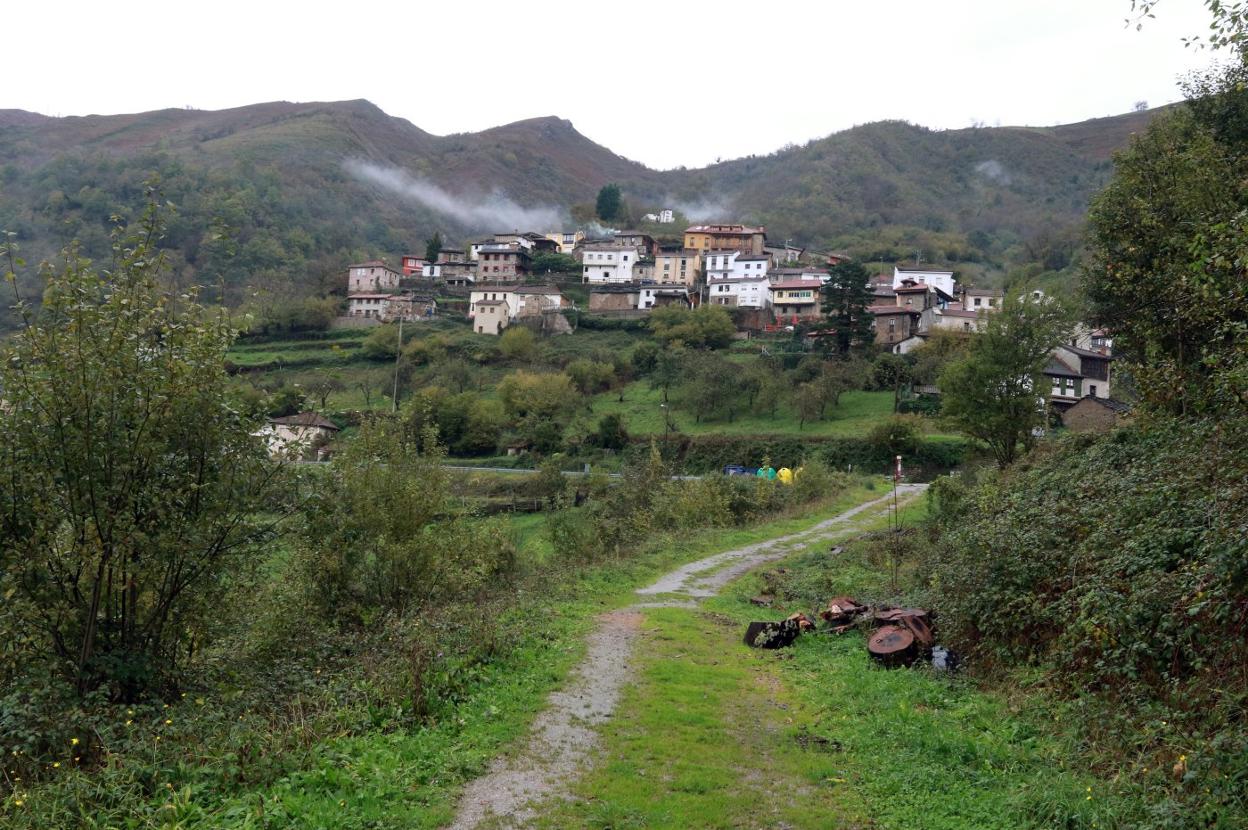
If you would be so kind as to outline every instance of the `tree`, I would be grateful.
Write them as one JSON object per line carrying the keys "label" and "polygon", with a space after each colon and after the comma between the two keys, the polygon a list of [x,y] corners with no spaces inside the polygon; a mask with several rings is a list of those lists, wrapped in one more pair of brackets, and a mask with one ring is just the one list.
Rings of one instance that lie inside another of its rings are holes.
{"label": "tree", "polygon": [[336,392],[342,392],[346,387],[342,380],[338,376],[320,373],[306,384],[307,391],[317,400],[321,411],[326,408],[328,397]]}
{"label": "tree", "polygon": [[1000,311],[989,316],[984,330],[970,341],[967,356],[948,365],[940,376],[943,412],[968,434],[987,443],[1000,467],[1007,466],[1017,458],[1020,444],[1029,449],[1034,441],[1033,429],[1042,425],[1046,416],[1044,403],[1043,372],[1052,350],[1063,341],[1070,328],[1066,310],[1058,301],[1008,297]]}
{"label": "tree", "polygon": [[793,405],[799,420],[799,430],[804,428],[805,423],[819,418],[826,404],[823,394],[814,382],[808,382],[798,386],[794,393]]}
{"label": "tree", "polygon": [[[6,599],[0,640],[28,647],[29,672],[44,659],[83,695],[101,687],[116,700],[133,701],[145,691],[175,684],[181,664],[207,640],[223,594],[254,559],[256,545],[269,537],[270,527],[258,517],[284,475],[252,433],[260,426],[241,415],[226,370],[226,352],[237,333],[226,315],[199,304],[195,293],[167,293],[163,257],[156,252],[162,226],[153,195],[151,204],[133,236],[115,232],[111,265],[99,272],[72,247],[64,252],[62,269],[43,268],[45,287],[39,311],[17,301],[24,327],[0,351],[0,431],[4,436],[0,484],[0,595]],[[1,252],[9,256],[11,283],[18,263],[11,242]]]}
{"label": "tree", "polygon": [[846,262],[832,267],[828,271],[830,278],[823,290],[823,311],[827,326],[832,332],[836,350],[840,355],[848,354],[852,348],[865,346],[872,342],[872,316],[866,311],[872,301],[867,270],[859,262]]}
{"label": "tree", "polygon": [[602,448],[618,452],[628,446],[629,436],[622,415],[612,413],[602,417],[599,421],[593,442]]}
{"label": "tree", "polygon": [[693,353],[685,363],[684,374],[680,388],[681,396],[684,407],[693,412],[697,422],[726,410],[729,420],[735,417],[734,400],[739,392],[734,365],[725,358],[713,353]]}
{"label": "tree", "polygon": [[1248,197],[1241,185],[1248,173],[1248,68],[1242,60],[1229,68],[1195,78],[1187,85],[1188,105],[1156,119],[1116,158],[1115,177],[1094,202],[1089,216],[1091,253],[1082,278],[1094,322],[1111,330],[1120,371],[1129,369],[1145,405],[1174,414],[1219,413],[1248,407],[1248,295],[1244,291],[1244,265],[1248,255]]}
{"label": "tree", "polygon": [[616,184],[612,183],[604,186],[599,191],[596,202],[596,214],[601,221],[608,222],[614,222],[620,217],[622,210],[622,203],[621,188]]}
{"label": "tree", "polygon": [[431,263],[436,262],[440,254],[444,247],[444,243],[439,231],[435,231],[434,235],[430,238],[426,240],[425,251],[425,260]]}
{"label": "tree", "polygon": [[579,391],[584,395],[588,396],[608,388],[615,374],[614,366],[609,363],[603,363],[582,358],[571,362],[565,367],[565,371]]}
{"label": "tree", "polygon": [[532,330],[524,326],[513,326],[506,329],[499,339],[499,350],[503,357],[508,360],[518,362],[526,362],[531,360],[537,350],[537,338]]}
{"label": "tree", "polygon": [[648,324],[657,339],[668,345],[680,343],[689,348],[698,349],[719,349],[729,345],[736,330],[728,310],[722,306],[706,304],[693,310],[672,306],[654,309],[651,313]]}

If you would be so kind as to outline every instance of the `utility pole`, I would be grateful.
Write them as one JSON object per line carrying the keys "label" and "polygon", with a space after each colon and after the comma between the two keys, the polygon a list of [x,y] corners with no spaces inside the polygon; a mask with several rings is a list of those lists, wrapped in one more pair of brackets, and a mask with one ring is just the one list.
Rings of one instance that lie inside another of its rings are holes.
{"label": "utility pole", "polygon": [[399,318],[398,338],[396,348],[392,400],[392,413],[397,413],[397,398],[399,371],[399,364],[403,345],[402,340],[402,335],[404,318],[401,312]]}

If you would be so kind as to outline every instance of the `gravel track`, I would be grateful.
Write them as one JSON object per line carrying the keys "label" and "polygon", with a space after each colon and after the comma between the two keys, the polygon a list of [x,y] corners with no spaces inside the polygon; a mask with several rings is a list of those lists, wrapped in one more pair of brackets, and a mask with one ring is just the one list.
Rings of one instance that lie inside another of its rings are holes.
{"label": "gravel track", "polygon": [[[516,756],[499,756],[487,774],[466,786],[449,830],[472,830],[489,827],[524,828],[535,815],[537,802],[562,795],[587,764],[598,739],[597,727],[612,716],[624,686],[633,677],[631,658],[643,618],[642,609],[667,607],[696,608],[699,600],[716,595],[728,583],[752,569],[816,542],[847,538],[859,528],[851,520],[877,508],[891,506],[892,492],[886,496],[867,502],[805,530],[706,557],[676,569],[636,592],[643,597],[669,597],[644,601],[597,617],[598,625],[589,637],[586,655],[574,669],[564,688],[549,695],[548,706],[534,721],[526,746]],[[908,499],[927,485],[909,484],[900,486],[897,494]]]}

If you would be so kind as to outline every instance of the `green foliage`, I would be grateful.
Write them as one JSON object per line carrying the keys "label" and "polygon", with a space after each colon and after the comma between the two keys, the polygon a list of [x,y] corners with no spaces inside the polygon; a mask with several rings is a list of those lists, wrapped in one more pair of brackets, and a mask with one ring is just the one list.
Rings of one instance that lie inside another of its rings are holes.
{"label": "green foliage", "polygon": [[[0,622],[0,686],[25,685],[29,676],[71,685],[81,697],[97,690],[105,697],[129,701],[176,685],[189,655],[212,640],[217,628],[215,609],[235,574],[245,573],[256,544],[268,538],[269,527],[255,513],[270,506],[282,477],[230,393],[224,357],[236,333],[223,316],[200,305],[193,294],[174,295],[161,288],[165,262],[150,243],[162,230],[154,205],[134,237],[118,232],[109,270],[98,271],[72,247],[65,252],[63,270],[43,269],[43,303],[38,312],[19,305],[26,324],[0,353],[0,430],[5,435],[0,496],[0,594],[5,600]],[[18,712],[5,709],[0,724],[22,720]]]}
{"label": "green foliage", "polygon": [[719,349],[728,346],[731,342],[736,330],[728,310],[722,306],[705,304],[696,309],[690,310],[672,306],[658,308],[652,311],[648,320],[649,327],[657,339],[669,347],[679,344],[692,349]]}
{"label": "green foliage", "polygon": [[598,218],[605,222],[613,222],[622,217],[622,199],[619,185],[612,183],[603,186],[598,193],[595,208],[595,212]]}
{"label": "green foliage", "polygon": [[596,445],[605,449],[618,452],[628,446],[630,439],[622,416],[615,414],[609,414],[602,417],[599,421],[594,439]]}
{"label": "green foliage", "polygon": [[850,261],[829,268],[830,279],[823,289],[823,312],[827,328],[831,331],[836,353],[846,356],[853,347],[866,347],[873,343],[873,317],[866,310],[874,300],[869,286],[870,274],[861,263]]}
{"label": "green foliage", "polygon": [[399,348],[399,336],[397,324],[384,324],[374,327],[365,340],[362,351],[367,358],[378,361],[394,360]]}
{"label": "green foliage", "polygon": [[983,331],[970,340],[966,357],[947,364],[940,377],[943,413],[966,433],[986,443],[1001,467],[1010,464],[1017,458],[1020,444],[1028,449],[1034,444],[1033,429],[1044,424],[1045,408],[1042,404],[1045,387],[1043,372],[1053,348],[1061,343],[1069,327],[1068,313],[1063,305],[1051,299],[1038,301],[1008,297],[1000,311],[990,315]]}
{"label": "green foliage", "polygon": [[1044,680],[1079,700],[1078,714],[1091,740],[1137,769],[1162,767],[1166,775],[1181,753],[1187,761],[1164,792],[1165,809],[1131,827],[1234,826],[1245,810],[1242,776],[1246,775],[1242,721],[1248,690],[1243,673],[1243,643],[1248,635],[1248,550],[1246,546],[1248,424],[1242,417],[1203,421],[1158,419],[1095,439],[1072,435],[1030,461],[980,482],[951,480],[934,490],[933,514],[943,529],[929,563],[933,607],[939,608],[942,636],[986,666],[1001,668],[1031,663],[1044,669]]}
{"label": "green foliage", "polygon": [[1095,321],[1113,330],[1116,353],[1124,357],[1145,404],[1174,414],[1243,410],[1248,403],[1248,302],[1244,292],[1242,263],[1248,254],[1248,197],[1239,185],[1248,171],[1248,70],[1242,60],[1228,69],[1197,80],[1189,89],[1191,104],[1158,120],[1117,157],[1115,178],[1093,204],[1090,219],[1093,254],[1082,279]]}
{"label": "green foliage", "polygon": [[435,231],[432,237],[426,240],[424,257],[426,261],[433,263],[437,261],[444,247],[444,243],[441,235],[439,231]]}
{"label": "green foliage", "polygon": [[477,520],[457,507],[451,495],[440,449],[427,433],[420,449],[395,423],[370,418],[335,461],[330,474],[321,484],[306,508],[304,529],[297,554],[297,570],[319,617],[357,625],[379,620],[386,613],[403,615],[444,601],[447,596],[466,596],[511,570],[515,554],[498,525]]}
{"label": "green foliage", "polygon": [[535,275],[560,274],[569,274],[580,275],[582,271],[581,263],[571,256],[565,254],[549,252],[538,252],[532,258],[530,264],[530,272]]}
{"label": "green foliage", "polygon": [[897,415],[881,423],[870,432],[867,439],[872,446],[891,456],[901,455],[909,458],[915,453],[920,443],[923,429],[919,419],[911,415]]}
{"label": "green foliage", "polygon": [[264,335],[290,334],[327,331],[339,310],[340,302],[337,298],[325,298],[310,297],[302,299],[288,299],[284,301],[259,303],[249,331]]}
{"label": "green foliage", "polygon": [[609,363],[602,363],[586,359],[579,359],[573,361],[566,366],[564,370],[578,390],[584,395],[592,395],[609,387],[615,376],[615,367]]}
{"label": "green foliage", "polygon": [[523,326],[511,326],[504,331],[499,339],[499,350],[504,359],[515,362],[526,362],[531,361],[538,348],[537,335],[530,329]]}

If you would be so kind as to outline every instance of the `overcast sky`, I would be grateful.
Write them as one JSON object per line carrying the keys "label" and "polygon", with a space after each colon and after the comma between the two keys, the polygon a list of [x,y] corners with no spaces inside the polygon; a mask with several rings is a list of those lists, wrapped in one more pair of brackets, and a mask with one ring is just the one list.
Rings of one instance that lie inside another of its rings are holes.
{"label": "overcast sky", "polygon": [[618,153],[660,169],[763,153],[865,122],[898,118],[936,128],[965,127],[971,123],[1049,125],[1120,113],[1143,99],[1153,106],[1179,99],[1177,76],[1210,63],[1210,55],[1184,48],[1180,37],[1205,31],[1209,19],[1200,0],[1164,0],[1142,32],[1124,26],[1130,0],[823,0],[748,2],[588,2],[441,0],[434,2],[280,2],[276,0],[192,2],[20,2],[5,9],[7,71],[0,105],[56,115],[133,112],[169,107],[216,109],[272,100],[311,101],[363,98],[436,134],[471,131],[540,115],[569,118],[581,132]]}

